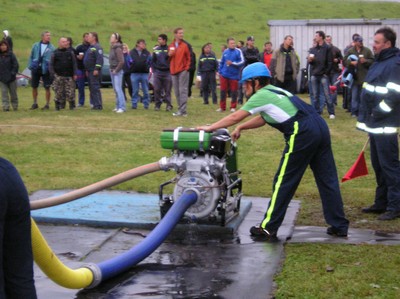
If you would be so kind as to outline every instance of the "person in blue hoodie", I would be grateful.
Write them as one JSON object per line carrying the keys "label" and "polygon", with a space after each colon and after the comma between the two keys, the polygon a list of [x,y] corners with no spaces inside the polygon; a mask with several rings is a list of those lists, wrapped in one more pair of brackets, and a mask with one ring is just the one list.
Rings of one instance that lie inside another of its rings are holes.
{"label": "person in blue hoodie", "polygon": [[223,53],[222,58],[220,62],[219,68],[220,80],[220,108],[216,111],[221,112],[226,111],[226,103],[227,93],[229,89],[231,93],[231,97],[230,112],[235,112],[236,111],[238,92],[238,82],[240,78],[240,74],[241,68],[244,63],[244,58],[243,54],[241,50],[236,48],[236,43],[234,38],[231,37],[227,39],[228,47]]}

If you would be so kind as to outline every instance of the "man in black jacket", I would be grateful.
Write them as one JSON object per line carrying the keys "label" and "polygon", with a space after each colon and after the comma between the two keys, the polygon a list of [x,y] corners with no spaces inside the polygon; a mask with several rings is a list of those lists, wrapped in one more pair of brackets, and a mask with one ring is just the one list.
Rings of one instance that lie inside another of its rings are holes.
{"label": "man in black jacket", "polygon": [[167,39],[168,41],[168,37],[164,34],[160,34],[158,37],[158,46],[154,48],[151,64],[152,65],[153,77],[154,98],[155,104],[155,110],[159,111],[163,100],[163,98],[167,105],[166,110],[171,111],[172,109],[171,98],[172,80],[170,72]]}
{"label": "man in black jacket", "polygon": [[[254,45],[255,40],[253,36],[248,36],[247,39],[246,46],[241,49],[244,57],[245,63],[243,66],[243,68],[253,63],[258,62],[259,62],[259,52],[258,48]],[[243,104],[243,98],[244,94],[243,90],[243,86],[240,82],[239,85],[239,95],[238,102],[239,104]]]}
{"label": "man in black jacket", "polygon": [[[310,53],[308,57],[308,61],[311,67],[311,78],[312,90],[314,98],[314,102],[313,105],[319,114],[321,114],[326,103],[329,115],[329,119],[334,119],[335,115],[334,106],[330,97],[329,90],[329,76],[332,66],[333,61],[331,48],[326,44],[325,39],[325,33],[322,31],[316,31],[314,39],[316,44],[316,46],[310,49]],[[323,93],[324,97],[320,99],[320,85],[323,89]]]}
{"label": "man in black jacket", "polygon": [[89,44],[87,40],[88,38],[89,33],[85,32],[82,37],[83,38],[82,43],[76,47],[75,52],[76,57],[77,61],[77,77],[78,99],[78,107],[80,107],[84,106],[85,102],[85,82],[87,82],[87,78],[84,63],[83,64],[84,55],[88,49],[89,48]]}
{"label": "man in black jacket", "polygon": [[55,92],[55,104],[56,110],[64,109],[67,101],[68,101],[70,110],[75,109],[75,82],[77,78],[76,71],[77,73],[77,65],[76,61],[75,54],[72,50],[68,48],[69,44],[67,38],[61,37],[59,40],[59,48],[54,51],[51,56],[49,68],[50,74],[53,79],[53,88]]}
{"label": "man in black jacket", "polygon": [[139,85],[140,83],[143,92],[143,96],[142,100],[145,109],[148,109],[150,104],[149,97],[149,83],[148,79],[151,60],[151,56],[150,52],[146,48],[146,43],[144,39],[138,39],[136,45],[136,47],[130,51],[130,55],[132,59],[131,69],[132,93],[132,109],[137,109],[137,104],[139,100]]}

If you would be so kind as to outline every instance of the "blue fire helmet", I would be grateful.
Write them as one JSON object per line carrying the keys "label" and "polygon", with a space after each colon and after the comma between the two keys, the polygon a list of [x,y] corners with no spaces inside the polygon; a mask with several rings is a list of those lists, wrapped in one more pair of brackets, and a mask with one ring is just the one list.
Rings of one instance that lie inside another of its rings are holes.
{"label": "blue fire helmet", "polygon": [[240,83],[244,83],[246,81],[250,79],[261,77],[267,77],[271,78],[271,74],[268,68],[265,64],[260,62],[256,62],[256,63],[251,64],[244,68],[242,73],[242,77],[240,81]]}

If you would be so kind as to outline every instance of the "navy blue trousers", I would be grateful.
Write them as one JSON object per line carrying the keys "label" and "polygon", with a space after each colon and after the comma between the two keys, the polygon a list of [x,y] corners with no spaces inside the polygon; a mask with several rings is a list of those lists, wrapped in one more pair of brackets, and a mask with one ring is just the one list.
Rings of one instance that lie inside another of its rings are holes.
{"label": "navy blue trousers", "polygon": [[37,299],[34,283],[32,246],[31,239],[31,230],[30,209],[28,193],[20,176],[15,168],[11,163],[0,157],[0,299]]}
{"label": "navy blue trousers", "polygon": [[211,91],[213,105],[214,104],[217,104],[217,100],[216,85],[217,87],[216,80],[216,73],[213,71],[209,72],[202,72],[201,75],[201,86],[203,98],[203,103],[208,105],[209,101],[209,95]]}
{"label": "navy blue trousers", "polygon": [[273,193],[264,219],[261,224],[262,227],[272,232],[276,232],[282,223],[288,206],[308,166],[312,169],[318,190],[321,198],[324,218],[329,225],[340,231],[347,232],[348,228],[349,222],[345,217],[336,168],[332,151],[329,129],[325,121],[319,115],[315,114],[301,116],[286,126],[285,140],[286,144],[282,156],[278,170],[274,178],[273,187]]}
{"label": "navy blue trousers", "polygon": [[375,172],[377,185],[375,197],[375,205],[379,208],[387,209],[389,211],[400,211],[400,168],[399,155],[398,134],[370,134],[370,150],[371,162]]}
{"label": "navy blue trousers", "polygon": [[101,88],[101,71],[98,72],[100,73],[96,76],[93,75],[93,71],[89,71],[88,74],[88,82],[90,94],[91,104],[93,105],[93,109],[100,110],[104,109],[103,108],[102,101],[102,96],[100,88]]}

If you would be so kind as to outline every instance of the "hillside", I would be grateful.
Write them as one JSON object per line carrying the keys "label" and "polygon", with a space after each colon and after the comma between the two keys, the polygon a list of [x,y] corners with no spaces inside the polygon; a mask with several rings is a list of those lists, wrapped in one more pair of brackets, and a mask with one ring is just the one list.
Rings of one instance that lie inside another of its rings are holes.
{"label": "hillside", "polygon": [[212,42],[216,53],[229,35],[244,41],[247,35],[255,36],[257,46],[261,48],[263,43],[269,36],[267,21],[277,19],[349,18],[397,18],[400,7],[400,2],[387,2],[328,0],[324,1],[306,0],[269,0],[263,1],[223,0],[217,1],[209,0],[197,1],[189,0],[175,1],[171,0],[155,1],[136,0],[90,1],[79,0],[73,1],[53,1],[45,0],[38,2],[26,0],[3,0],[1,6],[3,14],[0,20],[0,28],[9,30],[13,38],[15,51],[23,68],[26,64],[31,45],[40,38],[40,33],[45,30],[51,30],[53,38],[52,43],[57,44],[58,37],[65,36],[71,36],[76,44],[80,43],[83,31],[97,31],[100,37],[100,41],[104,48],[108,50],[108,37],[113,32],[119,32],[131,48],[139,37],[146,39],[149,48],[156,43],[157,35],[161,33],[165,33],[172,37],[172,30],[179,26],[185,27],[185,37],[199,54],[202,45],[207,42]]}

